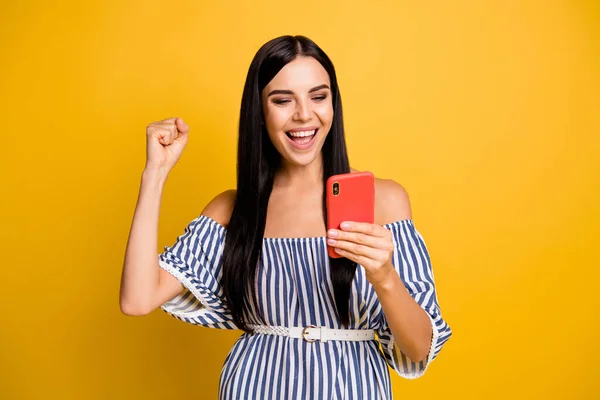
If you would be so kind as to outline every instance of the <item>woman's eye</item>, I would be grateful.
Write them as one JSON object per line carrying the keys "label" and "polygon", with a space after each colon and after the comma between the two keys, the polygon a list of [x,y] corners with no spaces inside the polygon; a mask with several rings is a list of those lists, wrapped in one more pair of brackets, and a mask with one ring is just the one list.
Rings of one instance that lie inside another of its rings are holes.
{"label": "woman's eye", "polygon": [[[291,102],[291,100],[287,99],[276,99],[272,102],[278,105],[283,105]],[[313,100],[320,102],[326,99],[327,97],[327,95],[321,95],[323,96],[319,96],[313,97]]]}

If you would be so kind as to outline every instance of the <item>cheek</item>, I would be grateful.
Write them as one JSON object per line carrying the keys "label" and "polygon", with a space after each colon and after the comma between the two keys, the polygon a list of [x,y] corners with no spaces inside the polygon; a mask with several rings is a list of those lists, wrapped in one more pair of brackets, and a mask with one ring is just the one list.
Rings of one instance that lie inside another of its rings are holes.
{"label": "cheek", "polygon": [[323,124],[328,126],[332,124],[334,112],[332,107],[330,106],[329,106],[321,108],[318,113],[319,117]]}
{"label": "cheek", "polygon": [[266,111],[265,116],[266,124],[270,131],[278,131],[282,129],[289,117],[287,112],[284,109],[270,108]]}
{"label": "cheek", "polygon": [[272,143],[277,147],[278,147],[277,143],[281,141],[282,139],[281,133],[286,123],[287,119],[280,110],[274,109],[276,110],[271,109],[266,112],[265,117],[265,126],[268,135]]}

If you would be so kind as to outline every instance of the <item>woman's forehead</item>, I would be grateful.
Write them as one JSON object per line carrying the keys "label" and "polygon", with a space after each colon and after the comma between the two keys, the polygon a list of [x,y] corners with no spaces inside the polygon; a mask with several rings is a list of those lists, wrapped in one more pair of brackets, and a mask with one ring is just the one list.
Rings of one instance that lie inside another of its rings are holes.
{"label": "woman's forehead", "polygon": [[283,67],[265,88],[265,90],[281,89],[290,90],[297,92],[307,92],[314,87],[326,84],[330,87],[330,80],[327,72],[317,60],[311,57],[298,57]]}

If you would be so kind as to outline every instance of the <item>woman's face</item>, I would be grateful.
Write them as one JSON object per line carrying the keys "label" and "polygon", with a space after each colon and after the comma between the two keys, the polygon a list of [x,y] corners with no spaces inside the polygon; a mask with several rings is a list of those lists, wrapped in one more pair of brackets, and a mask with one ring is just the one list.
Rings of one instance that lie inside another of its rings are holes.
{"label": "woman's face", "polygon": [[311,57],[298,57],[282,68],[263,90],[262,95],[262,104],[266,127],[270,138],[273,144],[285,161],[294,165],[307,165],[314,161],[320,154],[322,146],[331,127],[334,114],[333,110],[329,76],[320,63]]}

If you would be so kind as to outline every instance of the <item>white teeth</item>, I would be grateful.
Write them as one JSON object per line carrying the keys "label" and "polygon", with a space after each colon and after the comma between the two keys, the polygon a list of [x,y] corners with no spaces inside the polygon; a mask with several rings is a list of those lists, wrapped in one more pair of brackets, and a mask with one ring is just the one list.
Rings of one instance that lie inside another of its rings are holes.
{"label": "white teeth", "polygon": [[294,137],[304,137],[311,136],[315,134],[316,130],[313,130],[309,131],[304,131],[292,132],[288,132],[288,134]]}

